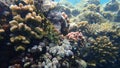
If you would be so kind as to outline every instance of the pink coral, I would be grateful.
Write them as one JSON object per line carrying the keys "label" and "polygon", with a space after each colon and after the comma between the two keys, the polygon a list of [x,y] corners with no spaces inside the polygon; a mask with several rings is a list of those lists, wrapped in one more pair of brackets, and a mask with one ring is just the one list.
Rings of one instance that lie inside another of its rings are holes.
{"label": "pink coral", "polygon": [[78,31],[76,32],[71,32],[66,35],[66,37],[70,40],[78,41],[79,40],[84,40],[84,37],[82,33]]}

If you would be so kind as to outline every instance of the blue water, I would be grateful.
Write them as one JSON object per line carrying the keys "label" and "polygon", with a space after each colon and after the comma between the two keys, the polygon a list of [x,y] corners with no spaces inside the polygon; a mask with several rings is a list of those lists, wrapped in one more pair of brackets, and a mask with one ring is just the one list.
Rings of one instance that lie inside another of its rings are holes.
{"label": "blue water", "polygon": [[[71,3],[73,4],[71,5],[74,5],[80,2],[80,0],[66,0]],[[57,2],[62,1],[60,0],[54,0]],[[63,0],[63,1],[64,1],[65,0]]]}
{"label": "blue water", "polygon": [[[80,2],[80,0],[66,0],[71,3],[73,4],[71,5],[74,5]],[[100,0],[100,4],[104,4],[110,1],[111,0]],[[59,2],[61,0],[56,0],[54,1]]]}
{"label": "blue water", "polygon": [[110,1],[111,0],[100,0],[100,3],[103,4],[104,4]]}

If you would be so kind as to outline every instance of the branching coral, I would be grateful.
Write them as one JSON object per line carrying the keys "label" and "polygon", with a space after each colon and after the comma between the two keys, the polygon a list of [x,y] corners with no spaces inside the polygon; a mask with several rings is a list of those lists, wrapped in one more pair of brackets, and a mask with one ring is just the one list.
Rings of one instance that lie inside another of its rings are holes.
{"label": "branching coral", "polygon": [[25,17],[26,14],[30,12],[33,12],[35,10],[35,6],[33,5],[31,5],[27,4],[29,5],[24,5],[21,3],[18,4],[20,5],[11,5],[10,8],[12,10],[12,14],[15,15],[19,14],[23,17]]}
{"label": "branching coral", "polygon": [[[11,61],[6,66],[17,68],[70,68],[84,68],[88,65],[89,68],[97,68],[95,67],[102,68],[111,68],[109,67],[115,68],[120,65],[119,63],[120,61],[119,56],[120,58],[120,53],[119,51],[120,45],[119,41],[120,37],[120,25],[116,23],[112,23],[104,21],[104,20],[113,18],[111,13],[103,12],[100,11],[99,0],[86,0],[88,1],[87,5],[83,5],[85,9],[84,9],[80,11],[77,7],[77,9],[66,2],[62,1],[64,2],[64,6],[58,5],[56,8],[52,9],[55,5],[52,0],[17,0],[13,3],[17,5],[12,5],[11,4],[10,9],[0,3],[0,9],[4,9],[0,11],[0,45],[4,45],[5,46],[0,46],[0,50],[4,50],[5,52],[5,57],[3,54],[4,52],[0,52],[2,58],[8,61]],[[77,16],[77,18],[71,23],[70,23],[68,17],[70,16],[72,19],[72,16]],[[70,24],[70,25],[70,28],[68,32],[69,25]],[[12,12],[12,15],[8,15]],[[3,68],[8,68],[6,67],[0,67]],[[1,7],[5,7],[6,8],[1,8]],[[6,59],[6,55],[7,53],[7,58]],[[13,56],[8,56],[8,55],[12,55]],[[119,15],[119,11],[117,14]],[[55,24],[56,28],[54,26]],[[59,32],[60,30],[61,34]],[[114,1],[116,0],[111,0]],[[40,13],[43,12],[45,13]]]}
{"label": "branching coral", "polygon": [[[90,45],[90,50],[88,50],[88,52],[86,56],[83,57],[86,58],[89,66],[93,66],[94,68],[94,66],[103,67],[101,66],[105,67],[107,63],[108,64],[112,64],[116,63],[116,61],[118,58],[119,57],[118,52],[119,48],[117,46],[113,45],[109,38],[110,37],[104,36],[99,36],[101,37],[97,37],[94,41],[94,43],[93,41],[91,47]],[[89,55],[93,54],[92,55],[92,56]],[[88,57],[90,58],[87,58]]]}
{"label": "branching coral", "polygon": [[[89,36],[93,35],[94,37],[94,33],[97,31],[98,27],[99,29],[98,24],[91,24],[86,21],[83,21],[79,22],[75,24],[74,25],[70,24],[70,31],[78,31],[78,30],[82,32],[85,36]],[[95,28],[95,29],[94,30],[94,28]]]}
{"label": "branching coral", "polygon": [[[10,7],[14,16],[12,21],[9,22],[10,26],[11,26],[10,29],[11,32],[10,37],[11,37],[10,40],[13,45],[17,46],[21,45],[25,46],[23,45],[34,44],[38,44],[35,42],[44,38],[46,38],[52,42],[56,43],[57,39],[58,38],[57,33],[55,29],[51,23],[44,17],[41,14],[41,16],[34,11],[35,9],[34,5],[30,2],[30,4],[26,5],[21,4],[23,3],[19,3],[18,7],[17,5],[11,5]],[[33,40],[35,41],[32,41]]]}
{"label": "branching coral", "polygon": [[[94,37],[102,33],[102,35],[104,35],[111,32],[115,32],[117,27],[117,24],[112,23],[108,22],[97,24],[99,23],[93,24],[91,24],[86,21],[80,21],[82,22],[78,22],[76,25],[76,30],[80,30],[83,34],[89,36],[87,37],[92,36]],[[71,31],[75,28],[69,27],[71,28],[70,31]]]}
{"label": "branching coral", "polygon": [[[85,21],[84,21],[77,23],[77,28],[86,36],[87,41],[86,45],[91,45],[84,49],[81,49],[81,57],[88,62],[88,67],[110,67],[106,65],[111,63],[112,67],[117,66],[120,64],[115,64],[115,63],[119,62],[118,56],[119,58],[119,46],[120,48],[119,44],[120,44],[118,41],[119,37],[119,25],[120,24],[116,23],[117,24],[108,22],[99,24],[98,23],[94,24],[91,24]],[[90,55],[92,54],[93,56]]]}

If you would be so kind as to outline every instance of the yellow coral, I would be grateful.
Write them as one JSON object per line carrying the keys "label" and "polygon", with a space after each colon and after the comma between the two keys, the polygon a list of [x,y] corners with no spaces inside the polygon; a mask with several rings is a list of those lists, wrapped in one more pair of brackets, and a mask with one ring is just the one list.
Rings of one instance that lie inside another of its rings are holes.
{"label": "yellow coral", "polygon": [[20,47],[19,45],[16,49],[16,51],[22,51],[20,50],[24,51],[25,49],[25,47],[24,47],[20,45]]}
{"label": "yellow coral", "polygon": [[18,23],[16,20],[13,20],[8,23],[12,26],[16,25],[17,27]]}
{"label": "yellow coral", "polygon": [[22,41],[20,40],[24,41],[27,41],[26,37],[21,35],[13,37],[11,37],[10,40],[13,44],[15,41]]}
{"label": "yellow coral", "polygon": [[21,3],[19,3],[19,7],[22,8],[23,6],[23,4]]}
{"label": "yellow coral", "polygon": [[15,25],[11,27],[10,30],[11,32],[15,32],[13,31],[17,30],[18,26]]}
{"label": "yellow coral", "polygon": [[14,11],[20,9],[17,5],[11,5],[10,8],[13,12]]}
{"label": "yellow coral", "polygon": [[13,19],[17,21],[23,21],[23,19],[20,15],[16,15],[16,17],[15,15]]}
{"label": "yellow coral", "polygon": [[40,22],[42,21],[42,20],[41,16],[37,15],[36,16],[36,12],[31,12],[33,13],[28,13],[25,18],[25,20],[32,19],[36,20]]}
{"label": "yellow coral", "polygon": [[81,26],[85,26],[89,23],[86,21],[82,21],[76,24],[80,27]]}
{"label": "yellow coral", "polygon": [[27,31],[31,31],[32,29],[28,26],[26,24],[24,25],[25,27],[26,32]]}
{"label": "yellow coral", "polygon": [[99,30],[102,31],[110,31],[114,29],[112,29],[113,27],[113,23],[105,22],[107,23],[101,23],[100,26]]}
{"label": "yellow coral", "polygon": [[27,4],[32,4],[30,5],[34,4],[34,0],[22,0]]}
{"label": "yellow coral", "polygon": [[25,18],[25,20],[32,19],[33,19],[32,14],[30,13],[28,13]]}
{"label": "yellow coral", "polygon": [[20,29],[24,28],[24,24],[23,23],[19,23],[18,25],[19,29]]}
{"label": "yellow coral", "polygon": [[41,16],[35,16],[35,19],[40,22],[42,21],[42,20]]}

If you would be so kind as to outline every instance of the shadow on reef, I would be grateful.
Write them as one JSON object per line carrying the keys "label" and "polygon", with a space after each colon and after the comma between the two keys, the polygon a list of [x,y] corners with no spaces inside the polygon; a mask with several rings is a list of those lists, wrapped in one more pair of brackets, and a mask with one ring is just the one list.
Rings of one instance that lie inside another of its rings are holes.
{"label": "shadow on reef", "polygon": [[[14,57],[15,57],[14,52],[15,54],[14,47],[7,45],[8,43],[9,45],[9,36],[7,36],[11,33],[9,33],[10,31],[9,30],[10,26],[9,25],[9,21],[12,20],[12,16],[11,11],[7,5],[6,5],[2,2],[0,2],[0,56],[1,54],[0,59],[1,65],[0,63],[0,68],[7,68],[8,64],[9,66],[9,62],[13,56]],[[2,38],[5,37],[5,39]]]}

